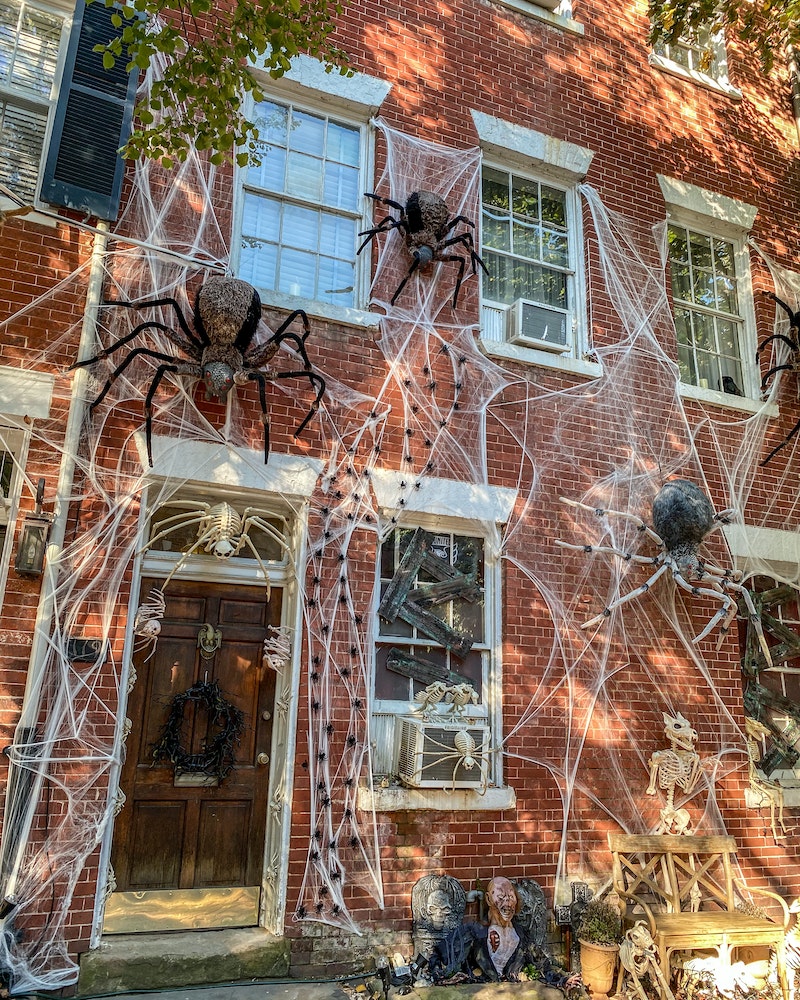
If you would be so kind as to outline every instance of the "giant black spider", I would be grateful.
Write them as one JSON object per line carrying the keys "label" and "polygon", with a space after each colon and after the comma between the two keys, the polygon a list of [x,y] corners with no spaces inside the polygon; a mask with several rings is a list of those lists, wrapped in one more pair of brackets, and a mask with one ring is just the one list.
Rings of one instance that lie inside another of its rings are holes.
{"label": "giant black spider", "polygon": [[[170,297],[139,302],[107,301],[103,304],[136,309],[170,306],[174,309],[180,329],[174,329],[154,320],[143,321],[127,334],[91,358],[74,363],[69,370],[92,365],[112,354],[147,329],[158,329],[181,351],[192,360],[184,361],[169,354],[145,347],[134,348],[114,370],[89,408],[91,413],[105,397],[116,380],[137,356],[146,356],[162,362],[156,369],[145,399],[147,460],[152,468],[152,401],[162,379],[167,372],[198,377],[204,380],[207,398],[215,397],[224,400],[232,387],[252,381],[257,382],[264,429],[264,454],[266,463],[269,452],[269,421],[266,400],[266,382],[285,378],[306,377],[316,391],[315,401],[294,435],[301,434],[318,408],[326,387],[325,379],[313,371],[304,345],[310,331],[307,315],[301,310],[293,311],[266,342],[252,349],[252,344],[261,316],[261,300],[255,288],[243,280],[224,276],[212,276],[198,289],[194,307],[194,331],[189,326],[177,301]],[[293,344],[304,363],[304,370],[276,371],[268,366],[284,340]],[[305,332],[300,336],[286,328],[299,316]]]}
{"label": "giant black spider", "polygon": [[397,228],[403,232],[407,247],[413,258],[410,268],[391,298],[392,306],[409,279],[419,267],[438,261],[457,263],[459,267],[452,304],[455,310],[466,266],[466,258],[459,254],[445,252],[448,247],[460,245],[466,248],[469,253],[473,274],[477,273],[478,264],[488,274],[487,268],[479,255],[475,252],[472,234],[467,231],[448,238],[448,234],[461,222],[474,229],[474,223],[462,214],[451,218],[446,202],[439,196],[428,191],[416,191],[409,196],[405,205],[388,198],[383,198],[373,193],[366,193],[367,197],[398,210],[399,218],[388,214],[375,226],[358,234],[366,237],[358,250],[359,255],[377,234]]}
{"label": "giant black spider", "polygon": [[[766,294],[785,310],[789,317],[790,325],[789,336],[777,333],[765,338],[759,346],[756,355],[757,363],[761,353],[767,345],[775,341],[779,341],[785,344],[790,348],[791,354],[787,363],[773,366],[764,375],[761,382],[761,388],[765,390],[768,379],[780,371],[788,371],[800,373],[800,311],[794,312],[789,305],[772,292]],[[783,441],[773,449],[760,464],[763,468],[800,430],[800,418]]]}

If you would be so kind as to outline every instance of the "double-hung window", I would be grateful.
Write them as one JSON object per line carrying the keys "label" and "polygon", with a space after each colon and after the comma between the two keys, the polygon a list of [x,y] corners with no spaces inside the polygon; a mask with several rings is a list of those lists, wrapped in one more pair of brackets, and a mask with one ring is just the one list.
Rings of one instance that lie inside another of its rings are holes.
{"label": "double-hung window", "polygon": [[650,60],[651,64],[672,74],[691,78],[697,82],[714,89],[721,89],[731,94],[738,94],[737,89],[730,84],[728,77],[725,41],[723,32],[713,32],[706,28],[699,28],[669,43],[659,39],[654,42]]}
{"label": "double-hung window", "polygon": [[[488,555],[487,538],[463,528],[450,526],[443,518],[432,523],[394,529],[382,542],[380,553],[380,600],[377,618],[374,692],[375,772],[394,776],[410,788],[471,788],[483,791],[492,780],[495,765],[488,753],[495,707],[492,694],[496,668],[492,661],[496,626],[491,611],[496,569]],[[465,771],[455,734],[465,732],[474,744],[475,767]]]}
{"label": "double-hung window", "polygon": [[63,9],[25,0],[0,0],[0,179],[22,202],[31,203],[37,194],[44,143],[53,104],[54,83],[57,79],[61,50],[66,38],[69,19]]}
{"label": "double-hung window", "polygon": [[482,278],[483,321],[486,338],[560,354],[574,353],[577,327],[575,284],[574,194],[570,191],[515,172],[486,165],[482,170],[482,257],[489,273]]}
{"label": "double-hung window", "polygon": [[275,291],[337,306],[350,307],[357,305],[356,255],[358,231],[361,227],[361,204],[363,187],[364,127],[330,115],[305,109],[290,103],[268,100],[256,105],[254,112],[260,133],[262,162],[243,171],[243,182],[238,275],[260,289]]}
{"label": "double-hung window", "polygon": [[671,223],[668,229],[669,258],[678,348],[678,361],[681,379],[684,383],[733,395],[747,395],[750,388],[747,374],[743,369],[745,323],[742,311],[740,287],[744,276],[737,269],[737,246],[729,240]]}

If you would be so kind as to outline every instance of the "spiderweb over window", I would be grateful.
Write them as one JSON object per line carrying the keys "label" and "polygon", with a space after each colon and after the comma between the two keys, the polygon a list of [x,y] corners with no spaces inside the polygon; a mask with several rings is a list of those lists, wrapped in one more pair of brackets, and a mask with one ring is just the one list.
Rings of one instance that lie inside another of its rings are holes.
{"label": "spiderweb over window", "polygon": [[[410,263],[400,232],[379,236],[371,302],[382,313],[375,365],[359,379],[331,363],[322,323],[314,323],[308,347],[329,388],[314,424],[324,465],[313,494],[297,584],[304,625],[298,762],[307,764],[294,780],[310,792],[305,873],[299,888],[288,888],[287,915],[358,931],[367,894],[381,905],[391,848],[380,846],[391,826],[359,803],[358,786],[371,787],[370,710],[379,538],[412,521],[431,478],[514,487],[519,497],[508,524],[477,526],[505,563],[502,756],[520,807],[553,831],[556,884],[590,873],[598,826],[643,833],[657,824],[659,801],[646,798],[648,756],[661,744],[661,712],[684,713],[698,732],[701,757],[714,759],[689,804],[697,830],[723,832],[723,808],[737,794],[748,760],[731,693],[740,681],[735,637],[690,642],[718,608],[676,591],[668,577],[586,633],[580,625],[644,580],[647,569],[612,556],[560,550],[555,539],[646,553],[651,545],[630,519],[597,516],[559,503],[560,496],[649,518],[651,501],[666,478],[677,474],[700,484],[718,509],[733,507],[744,524],[782,529],[798,522],[794,440],[767,473],[759,469],[769,425],[767,406],[744,416],[700,402],[682,403],[672,348],[675,333],[664,287],[665,239],[606,209],[597,190],[585,185],[594,354],[602,369],[598,378],[562,377],[543,367],[499,364],[483,353],[472,324],[478,280],[467,277],[455,312],[451,306],[455,267],[442,263],[413,276],[393,307],[389,301]],[[142,497],[155,508],[188,489],[174,442],[230,443],[252,489],[271,487],[260,450],[260,423],[254,397],[236,391],[226,409],[202,406],[188,380],[168,375],[154,401],[160,478],[151,480],[142,449],[143,404],[155,363],[142,357],[117,380],[105,401],[65,438],[64,421],[76,397],[92,401],[109,373],[103,365],[68,375],[81,322],[65,328],[62,318],[79,315],[91,266],[105,281],[105,295],[129,301],[175,296],[188,316],[190,291],[229,260],[225,231],[230,187],[199,156],[168,174],[152,164],[139,164],[125,213],[115,230],[141,242],[110,241],[107,251],[66,276],[0,326],[5,337],[47,329],[41,350],[19,356],[22,367],[56,375],[52,417],[33,425],[31,455],[63,470],[59,506],[69,502],[78,522],[46,567],[55,624],[36,640],[25,709],[9,757],[14,767],[5,820],[4,863],[17,906],[2,939],[2,962],[12,973],[15,992],[59,988],[75,981],[78,970],[69,955],[71,907],[79,881],[98,879],[103,893],[130,670],[119,654],[124,645],[126,577],[140,543]],[[386,162],[375,192],[402,202],[415,190],[428,189],[444,198],[451,214],[479,218],[480,154],[475,149],[457,150],[414,139],[378,121],[379,149]],[[96,339],[105,346],[132,329],[125,309],[99,308]],[[71,662],[66,638],[84,631],[110,640],[95,662]],[[390,510],[379,510],[370,477],[381,466],[403,473]],[[767,260],[778,296],[797,305],[800,279]],[[270,405],[301,406],[295,384],[270,383]],[[716,533],[702,550],[717,564],[730,564],[723,534]],[[795,401],[792,377],[775,381],[769,401]],[[290,805],[286,787],[273,788],[270,809],[283,816]],[[140,340],[169,353],[170,343],[155,329]],[[198,482],[219,475],[213,463],[192,472]],[[278,879],[283,859],[276,855],[265,866]],[[26,489],[35,493],[36,470],[27,468]],[[752,553],[750,571],[770,572]],[[275,365],[294,364],[285,349]]]}

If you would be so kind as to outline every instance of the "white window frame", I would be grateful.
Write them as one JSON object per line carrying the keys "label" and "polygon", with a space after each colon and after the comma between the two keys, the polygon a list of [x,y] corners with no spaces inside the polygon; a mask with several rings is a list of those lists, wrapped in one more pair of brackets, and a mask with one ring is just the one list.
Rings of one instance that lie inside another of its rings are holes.
{"label": "white window frame", "polygon": [[[730,83],[728,77],[727,58],[724,32],[720,31],[708,36],[707,42],[695,41],[683,37],[672,43],[659,42],[650,53],[649,61],[652,66],[667,73],[692,81],[707,88],[719,91],[737,99],[742,99],[741,91]],[[695,59],[698,63],[705,48],[711,48],[713,67],[708,71],[695,68]],[[674,49],[679,49],[688,53],[688,67],[674,57]]]}
{"label": "white window frame", "polygon": [[[733,244],[734,249],[741,327],[739,343],[744,384],[739,387],[745,395],[738,396],[709,387],[697,386],[681,381],[678,386],[682,396],[749,412],[758,412],[766,405],[761,401],[760,375],[755,358],[757,343],[757,332],[750,257],[747,243],[757,212],[756,207],[674,178],[657,175],[660,187],[665,200],[667,222],[701,234],[721,239]],[[670,288],[670,300],[673,304],[670,279],[668,274],[664,277]]]}
{"label": "white window frame", "polygon": [[508,360],[519,361],[596,378],[601,374],[600,365],[588,356],[590,348],[588,333],[583,229],[581,208],[577,187],[588,171],[593,155],[591,150],[473,110],[472,115],[484,156],[485,165],[530,179],[565,192],[567,196],[570,286],[573,297],[571,312],[572,319],[571,344],[563,353],[540,350],[535,347],[509,342],[506,335],[507,306],[481,301],[481,339],[484,350],[491,355]]}
{"label": "white window frame", "polygon": [[496,0],[500,5],[537,20],[539,20],[564,31],[580,35],[586,33],[583,24],[573,19],[571,0],[562,0],[558,2],[551,0],[542,0],[538,4],[529,0]]}
{"label": "white window frame", "polygon": [[[500,746],[502,738],[502,580],[499,524],[505,523],[510,516],[517,494],[515,490],[478,484],[469,484],[433,477],[426,478],[420,489],[408,491],[406,474],[389,470],[374,470],[372,480],[381,514],[381,537],[388,536],[397,528],[420,527],[430,532],[443,531],[480,538],[484,544],[484,624],[486,633],[481,647],[487,650],[481,703],[469,709],[469,717],[490,726],[492,747]],[[412,789],[376,782],[374,789],[359,789],[359,805],[382,810],[444,808],[448,810],[512,808],[515,802],[514,791],[503,784],[502,753],[492,753],[488,769],[489,786],[483,795],[472,789],[451,790],[445,781],[440,789]],[[386,764],[394,755],[396,718],[410,715],[414,702],[390,700],[377,701],[372,697],[372,742],[374,775],[386,775],[391,769]],[[376,622],[373,637],[373,655],[381,636]],[[376,608],[378,603],[380,561],[376,565]]]}
{"label": "white window frame", "polygon": [[0,487],[0,527],[5,528],[5,537],[0,544],[0,609],[4,600],[8,576],[14,555],[19,501],[23,486],[23,471],[29,439],[27,434],[13,425],[7,424],[0,412],[0,468],[4,458],[12,464],[7,495]]}
{"label": "white window frame", "polygon": [[[267,73],[256,65],[251,70],[258,80],[267,100],[294,107],[299,111],[327,117],[359,130],[361,136],[359,170],[361,192],[356,229],[361,230],[367,227],[371,209],[364,194],[371,187],[374,174],[374,129],[369,123],[391,88],[390,83],[362,73],[355,73],[347,78],[335,73],[327,74],[318,60],[305,56],[297,56],[292,62],[292,68],[276,82]],[[355,257],[353,307],[348,307],[259,287],[262,302],[266,305],[288,310],[302,309],[312,316],[362,327],[378,327],[380,316],[366,310],[370,278],[370,255],[365,253]],[[241,235],[246,170],[237,167],[235,172],[234,231],[231,256],[233,271],[237,271],[241,254]],[[253,100],[249,96],[247,114],[253,114]],[[282,201],[286,195],[275,193]]]}
{"label": "white window frame", "polygon": [[[67,45],[72,27],[74,3],[67,0],[53,0],[46,2],[39,0],[10,0],[11,3],[33,8],[52,15],[63,17],[59,50],[53,79],[48,98],[36,98],[19,91],[11,85],[0,85],[0,98],[18,106],[39,110],[46,115],[46,122],[42,138],[42,146],[33,202],[36,207],[47,207],[41,201],[39,195],[44,165],[50,141],[55,110],[65,61]],[[10,210],[16,207],[16,202],[0,193],[0,210]]]}

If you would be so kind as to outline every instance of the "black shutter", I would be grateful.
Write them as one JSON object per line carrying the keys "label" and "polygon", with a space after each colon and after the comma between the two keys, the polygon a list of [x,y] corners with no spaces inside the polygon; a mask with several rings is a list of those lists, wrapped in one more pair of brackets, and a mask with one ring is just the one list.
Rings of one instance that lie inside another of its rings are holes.
{"label": "black shutter", "polygon": [[111,23],[112,8],[106,8],[102,0],[86,5],[85,0],[78,0],[68,47],[53,128],[44,171],[41,196],[44,201],[86,213],[104,220],[114,220],[118,213],[125,164],[118,152],[129,136],[138,75],[136,68],[129,73],[125,70],[126,59],[118,60],[112,70],[103,69],[102,54],[92,51],[95,45],[107,42],[120,33]]}

